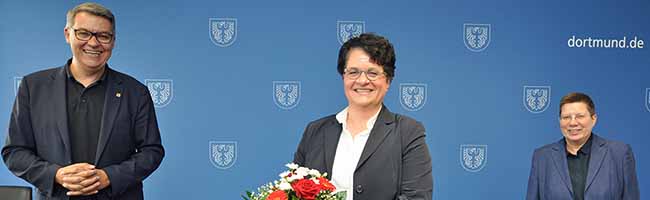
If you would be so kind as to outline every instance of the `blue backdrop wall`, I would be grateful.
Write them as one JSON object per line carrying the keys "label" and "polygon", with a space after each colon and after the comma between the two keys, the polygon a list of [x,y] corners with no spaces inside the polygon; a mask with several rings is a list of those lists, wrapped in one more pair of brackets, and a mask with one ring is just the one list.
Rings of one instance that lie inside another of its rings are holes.
{"label": "blue backdrop wall", "polygon": [[[145,181],[146,199],[238,199],[243,192],[275,179],[292,157],[305,126],[310,121],[339,111],[347,105],[336,66],[340,35],[355,34],[356,29],[388,36],[395,46],[397,55],[396,75],[384,103],[393,111],[414,117],[424,124],[433,161],[434,199],[524,199],[533,149],[562,138],[558,122],[558,101],[567,92],[580,91],[590,94],[595,101],[599,119],[594,131],[601,136],[629,143],[635,152],[641,195],[645,197],[650,188],[650,147],[646,144],[650,136],[650,77],[650,51],[644,46],[650,39],[650,0],[598,1],[524,1],[506,0],[484,1],[370,1],[366,0],[298,1],[100,1],[116,14],[117,39],[110,66],[148,83],[152,91],[169,91],[153,94],[158,104],[156,111],[167,154],[160,168]],[[43,1],[4,1],[0,2],[0,134],[3,145],[17,83],[21,77],[35,71],[64,64],[71,54],[63,36],[66,11],[81,2]],[[463,144],[487,147],[482,162],[465,164],[461,161]],[[234,144],[234,159],[212,159],[211,144]],[[0,165],[0,184],[29,185]],[[212,28],[226,29],[217,22],[232,22],[233,37],[213,34]],[[529,88],[536,100],[530,104],[524,102]],[[274,98],[288,91],[298,96]]]}

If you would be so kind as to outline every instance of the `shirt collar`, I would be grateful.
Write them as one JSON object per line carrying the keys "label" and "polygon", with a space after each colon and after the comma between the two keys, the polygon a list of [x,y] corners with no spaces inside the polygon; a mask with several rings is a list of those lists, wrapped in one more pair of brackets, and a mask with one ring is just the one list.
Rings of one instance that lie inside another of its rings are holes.
{"label": "shirt collar", "polygon": [[[343,125],[344,129],[345,128],[347,124],[348,108],[350,107],[347,107],[341,111],[338,114],[337,112],[336,118],[339,123]],[[365,130],[372,130],[380,112],[381,112],[383,105],[368,121],[366,125],[367,129]]]}
{"label": "shirt collar", "polygon": [[592,143],[592,138],[593,138],[590,134],[590,136],[586,143],[583,145],[579,151],[581,151],[587,155],[589,155],[591,151]]}
{"label": "shirt collar", "polygon": [[[593,132],[589,137],[586,143],[578,150],[577,154],[581,154],[581,153],[585,155],[590,155],[592,144]],[[566,142],[567,141],[563,140],[565,146],[566,146]],[[567,155],[571,155],[567,150]]]}
{"label": "shirt collar", "polygon": [[[75,81],[77,80],[72,76],[70,69],[70,67],[72,60],[72,58],[70,58],[66,63],[64,66],[66,72],[67,78]],[[106,63],[105,69],[102,75],[98,81],[96,82],[99,83],[104,82],[106,79],[108,75],[107,75],[109,70],[108,69],[108,64]]]}

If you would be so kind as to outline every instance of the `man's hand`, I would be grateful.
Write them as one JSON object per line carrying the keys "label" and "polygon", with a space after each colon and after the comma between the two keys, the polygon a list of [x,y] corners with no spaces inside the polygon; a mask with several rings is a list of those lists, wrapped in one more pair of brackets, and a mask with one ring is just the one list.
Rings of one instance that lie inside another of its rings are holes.
{"label": "man's hand", "polygon": [[69,196],[90,195],[98,193],[99,190],[107,187],[110,183],[106,174],[103,170],[97,170],[94,166],[87,163],[78,163],[58,169],[55,177],[55,181],[60,184],[65,188],[69,190],[66,194]]}
{"label": "man's hand", "polygon": [[100,182],[100,186],[99,186],[98,190],[101,190],[109,186],[110,185],[110,181],[108,176],[104,170],[102,169],[97,169],[96,171],[98,176],[100,177],[99,182]]}

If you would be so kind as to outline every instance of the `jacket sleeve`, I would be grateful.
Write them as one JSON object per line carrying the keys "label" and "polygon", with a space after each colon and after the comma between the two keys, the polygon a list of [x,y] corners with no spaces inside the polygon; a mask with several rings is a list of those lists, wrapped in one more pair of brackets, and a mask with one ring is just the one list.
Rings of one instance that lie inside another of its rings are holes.
{"label": "jacket sleeve", "polygon": [[9,170],[15,175],[21,178],[35,186],[42,192],[51,197],[53,193],[55,183],[54,179],[56,172],[61,166],[47,161],[37,155],[35,150],[37,149],[32,125],[31,116],[30,99],[27,79],[22,79],[12,111],[10,119],[9,128],[4,147],[2,149],[2,156],[5,163]]}
{"label": "jacket sleeve", "polygon": [[294,158],[293,163],[297,164],[300,166],[304,166],[305,164],[305,151],[304,153],[306,146],[310,142],[311,130],[311,122],[305,129],[300,142],[296,151],[294,155]]}
{"label": "jacket sleeve", "polygon": [[533,154],[530,173],[528,182],[528,186],[527,191],[526,200],[538,200],[540,199],[539,192],[539,186],[538,173],[537,168],[538,168],[537,164],[538,156],[537,157],[538,152],[536,150]]}
{"label": "jacket sleeve", "polygon": [[640,199],[640,194],[638,184],[635,167],[635,160],[633,152],[630,146],[626,145],[623,163],[624,176],[623,179],[624,183],[623,190],[623,198],[621,199],[628,200],[636,200]]}
{"label": "jacket sleeve", "polygon": [[421,200],[432,200],[433,185],[432,168],[432,163],[425,137],[425,130],[421,123],[413,121],[415,123],[407,124],[405,128],[406,132],[402,132],[404,138],[402,142],[403,143],[402,158],[402,173],[400,193],[401,193],[398,199]]}
{"label": "jacket sleeve", "polygon": [[161,139],[153,103],[149,92],[146,88],[139,95],[138,110],[135,118],[135,122],[132,130],[135,141],[136,151],[132,154],[130,158],[118,164],[105,167],[103,169],[107,174],[111,183],[110,187],[112,196],[117,196],[128,190],[128,188],[143,181],[147,177],[160,165],[164,156],[164,149],[161,143]]}

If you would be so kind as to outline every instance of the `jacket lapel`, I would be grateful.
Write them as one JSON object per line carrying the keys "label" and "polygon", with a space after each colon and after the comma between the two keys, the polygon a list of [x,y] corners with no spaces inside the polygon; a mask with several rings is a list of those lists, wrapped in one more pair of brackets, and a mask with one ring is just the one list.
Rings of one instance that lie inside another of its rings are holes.
{"label": "jacket lapel", "polygon": [[356,166],[355,171],[359,169],[369,158],[377,149],[384,140],[389,133],[393,130],[395,118],[394,114],[389,111],[386,106],[382,106],[382,109],[379,114],[378,118],[375,123],[363,150],[363,151],[359,159],[358,165]]}
{"label": "jacket lapel", "polygon": [[71,148],[69,136],[67,109],[67,105],[66,100],[67,96],[66,89],[67,74],[65,66],[63,66],[57,71],[51,75],[53,88],[53,94],[52,96],[54,116],[56,117],[58,132],[60,133],[64,146],[66,152],[64,152],[65,156],[66,162],[71,162]]}
{"label": "jacket lapel", "polygon": [[115,75],[116,72],[111,69],[107,66],[106,69],[108,82],[105,97],[105,102],[103,110],[102,122],[100,126],[100,133],[98,142],[98,146],[96,151],[95,162],[96,166],[98,164],[104,149],[110,137],[117,114],[119,111],[121,100],[123,98],[127,98],[124,92],[122,83],[122,79]]}
{"label": "jacket lapel", "polygon": [[323,137],[324,137],[323,142],[325,158],[326,170],[329,174],[332,174],[333,163],[335,157],[336,151],[342,130],[342,125],[337,122],[336,118],[331,121],[332,124],[328,126],[324,126],[327,128],[322,132],[324,132]]}
{"label": "jacket lapel", "polygon": [[552,156],[553,161],[555,165],[555,168],[560,176],[565,185],[571,194],[572,197],[574,192],[573,193],[572,187],[571,180],[569,176],[568,167],[565,144],[563,142],[564,138],[558,142],[552,147],[553,151]]}
{"label": "jacket lapel", "polygon": [[589,187],[594,180],[602,165],[604,158],[608,152],[606,146],[606,141],[596,135],[592,133],[593,141],[591,149],[591,153],[589,162],[588,171],[585,188],[585,194]]}

